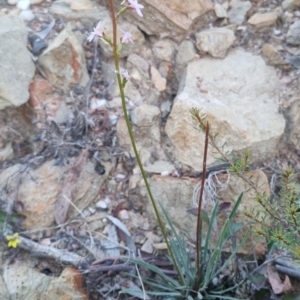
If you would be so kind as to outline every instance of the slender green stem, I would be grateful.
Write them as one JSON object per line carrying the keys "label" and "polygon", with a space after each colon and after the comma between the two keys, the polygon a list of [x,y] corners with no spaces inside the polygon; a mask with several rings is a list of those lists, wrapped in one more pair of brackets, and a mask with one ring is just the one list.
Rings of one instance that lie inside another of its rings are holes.
{"label": "slender green stem", "polygon": [[150,186],[139,155],[136,145],[135,140],[129,118],[126,105],[124,89],[122,84],[122,80],[120,72],[118,49],[117,38],[117,20],[114,9],[113,0],[108,0],[109,5],[112,19],[113,31],[113,53],[117,79],[120,91],[120,94],[122,102],[122,106],[127,128],[134,152],[148,193],[150,199],[155,212],[156,217],[160,228],[162,232],[164,239],[167,245],[168,251],[170,255],[177,273],[180,278],[180,281],[183,286],[184,283],[184,279],[181,275],[178,264],[176,260],[169,241],[160,216],[156,203],[151,191]]}
{"label": "slender green stem", "polygon": [[209,130],[209,123],[207,122],[205,130],[205,139],[204,154],[203,161],[202,174],[201,187],[199,195],[198,207],[196,235],[196,254],[197,274],[197,278],[195,284],[195,290],[198,290],[201,282],[201,269],[200,265],[201,261],[200,262],[201,252],[201,244],[200,233],[202,224],[201,223],[201,212],[203,196],[205,183],[206,175],[207,151],[208,152]]}

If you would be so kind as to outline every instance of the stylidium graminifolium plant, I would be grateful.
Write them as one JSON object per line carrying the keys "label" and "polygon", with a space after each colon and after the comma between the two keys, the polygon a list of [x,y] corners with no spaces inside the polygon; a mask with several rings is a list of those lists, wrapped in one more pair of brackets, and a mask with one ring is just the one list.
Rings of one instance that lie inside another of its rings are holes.
{"label": "stylidium graminifolium plant", "polygon": [[[197,218],[196,255],[196,265],[187,249],[185,241],[176,231],[171,221],[165,208],[159,203],[164,217],[171,230],[173,238],[168,238],[166,230],[158,210],[158,206],[153,196],[137,149],[126,106],[124,88],[130,76],[127,70],[120,70],[119,61],[119,57],[123,47],[127,44],[133,42],[131,33],[120,30],[123,36],[117,42],[117,21],[119,16],[125,13],[129,10],[134,10],[138,16],[143,17],[142,9],[144,9],[143,5],[139,4],[137,0],[122,1],[122,7],[116,15],[113,0],[108,0],[108,4],[111,15],[113,34],[112,38],[105,34],[105,28],[101,20],[89,35],[87,39],[90,42],[97,38],[104,39],[112,48],[116,75],[121,97],[123,112],[134,153],[139,167],[152,205],[161,231],[168,248],[168,258],[174,267],[176,275],[176,278],[167,275],[158,267],[138,259],[131,258],[126,260],[142,267],[155,273],[157,277],[156,279],[146,278],[142,280],[152,289],[148,294],[160,297],[165,296],[180,299],[236,299],[225,295],[235,290],[239,283],[225,289],[220,281],[218,288],[214,287],[211,292],[210,289],[217,276],[228,266],[235,256],[237,252],[246,240],[247,235],[243,240],[234,250],[228,259],[223,261],[221,255],[223,246],[239,228],[234,229],[234,224],[232,220],[239,205],[242,199],[242,194],[238,199],[228,219],[224,225],[217,240],[216,246],[211,249],[210,242],[213,228],[219,207],[218,202],[215,206],[210,218],[201,211],[202,193],[200,193]],[[204,218],[209,227],[206,238],[202,240],[202,231]],[[206,136],[205,153],[207,153],[209,128],[208,122],[206,124]],[[127,290],[122,292],[136,296],[138,291]],[[205,173],[206,155],[203,161],[203,175]],[[205,174],[202,178],[202,184],[205,180]],[[202,241],[206,245],[202,248]]]}
{"label": "stylidium graminifolium plant", "polygon": [[[168,248],[169,254],[172,260],[177,273],[180,274],[179,267],[176,262],[175,258],[168,240],[166,231],[159,213],[158,207],[151,191],[149,183],[140,158],[131,126],[126,105],[124,88],[130,77],[128,70],[120,71],[119,60],[119,56],[122,50],[123,44],[127,44],[129,42],[133,42],[131,33],[122,31],[123,36],[119,44],[117,40],[117,20],[119,16],[125,13],[129,10],[134,10],[141,18],[143,15],[141,9],[145,9],[143,5],[139,4],[137,0],[128,0],[129,3],[123,2],[123,7],[116,15],[114,7],[113,0],[108,0],[109,9],[111,13],[113,32],[112,38],[105,35],[103,24],[101,20],[87,38],[90,43],[96,36],[103,39],[109,43],[112,48],[116,74],[120,92],[124,117],[135,156],[143,178],[147,191],[149,197],[152,205],[161,231]],[[181,278],[181,282],[183,283],[183,278]]]}

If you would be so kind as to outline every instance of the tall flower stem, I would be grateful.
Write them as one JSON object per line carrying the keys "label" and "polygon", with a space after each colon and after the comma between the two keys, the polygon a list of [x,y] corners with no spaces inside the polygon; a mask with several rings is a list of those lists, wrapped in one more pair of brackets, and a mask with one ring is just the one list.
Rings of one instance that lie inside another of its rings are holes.
{"label": "tall flower stem", "polygon": [[200,285],[201,279],[201,266],[200,268],[201,260],[201,242],[200,235],[202,223],[201,216],[202,203],[204,190],[206,175],[207,154],[208,150],[209,134],[209,124],[207,121],[205,131],[205,141],[204,152],[203,163],[202,172],[201,187],[199,195],[198,208],[197,217],[196,238],[196,255],[197,273],[197,277],[195,286],[195,290],[198,290]]}
{"label": "tall flower stem", "polygon": [[116,72],[117,79],[120,91],[120,94],[122,102],[122,106],[127,128],[131,142],[137,161],[139,167],[150,199],[158,222],[160,229],[162,232],[165,241],[167,245],[168,251],[170,255],[177,273],[180,278],[180,281],[183,286],[184,282],[184,279],[181,274],[180,270],[171,247],[159,213],[156,202],[152,194],[149,183],[140,158],[136,145],[135,140],[129,118],[126,105],[124,89],[120,72],[119,59],[117,39],[117,20],[114,9],[113,0],[108,0],[108,4],[110,9],[112,19],[113,33],[113,53],[114,61]]}

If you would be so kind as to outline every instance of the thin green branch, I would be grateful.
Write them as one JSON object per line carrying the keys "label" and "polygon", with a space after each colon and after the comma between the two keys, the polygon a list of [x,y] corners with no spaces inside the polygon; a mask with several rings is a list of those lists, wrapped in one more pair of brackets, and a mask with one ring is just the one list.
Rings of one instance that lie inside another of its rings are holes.
{"label": "thin green branch", "polygon": [[114,9],[113,0],[108,0],[108,4],[110,9],[112,19],[113,31],[113,53],[117,79],[120,91],[120,94],[122,102],[122,106],[127,128],[131,142],[137,161],[139,167],[150,199],[160,228],[162,232],[165,241],[167,245],[168,251],[170,255],[175,268],[180,279],[181,284],[184,285],[184,280],[179,269],[178,263],[175,258],[169,241],[158,210],[156,203],[151,191],[139,154],[136,145],[135,140],[129,118],[126,105],[124,89],[120,72],[119,59],[117,39],[117,20]]}

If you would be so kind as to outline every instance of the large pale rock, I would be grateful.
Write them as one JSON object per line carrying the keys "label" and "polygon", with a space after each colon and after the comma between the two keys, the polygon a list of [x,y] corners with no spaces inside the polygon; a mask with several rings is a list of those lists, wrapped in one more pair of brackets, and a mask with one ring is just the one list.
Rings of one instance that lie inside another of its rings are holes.
{"label": "large pale rock", "polygon": [[55,16],[64,18],[64,19],[77,21],[79,20],[86,25],[91,26],[110,15],[107,9],[99,5],[95,1],[89,0],[57,0],[52,3],[50,8],[50,12]]}
{"label": "large pale rock", "polygon": [[83,278],[81,273],[77,270],[73,268],[66,268],[59,277],[49,276],[39,272],[37,268],[33,268],[31,264],[32,259],[28,257],[25,259],[15,259],[13,263],[7,262],[3,267],[3,278],[10,297],[4,299],[25,299],[38,300],[42,299],[47,300],[53,299],[70,300],[74,299],[79,300],[87,300],[88,298],[87,294],[83,289]]}
{"label": "large pale rock", "polygon": [[234,33],[232,30],[224,28],[213,28],[196,34],[196,45],[199,50],[204,52],[208,52],[210,54],[214,57],[219,58],[224,58],[227,52],[227,51],[233,43],[235,39]]}
{"label": "large pale rock", "polygon": [[[51,226],[55,220],[55,204],[63,184],[63,180],[70,168],[66,166],[63,167],[54,165],[54,161],[48,161],[38,168],[27,173],[23,174],[20,186],[18,192],[18,199],[23,203],[24,209],[22,213],[26,218],[22,224],[27,229],[39,229]],[[91,162],[87,162],[84,167],[76,186],[75,194],[73,202],[81,212],[84,209],[97,198],[99,190],[107,177],[110,169],[110,164],[105,164],[106,171],[104,175],[98,175],[94,170],[94,166]],[[21,177],[21,172],[25,167],[20,165],[16,165],[3,171],[0,175],[0,184],[1,188],[7,187],[7,182],[10,182],[10,188],[9,193],[12,197],[18,177],[18,173]],[[68,217],[73,217],[79,213],[70,205]]]}
{"label": "large pale rock", "polygon": [[[150,184],[153,195],[156,200],[160,202],[167,211],[172,221],[175,228],[186,237],[192,240],[196,240],[196,217],[185,210],[197,207],[193,202],[193,191],[201,179],[189,178],[179,178],[167,176],[154,175],[150,180]],[[239,195],[244,191],[244,197],[234,219],[234,222],[242,223],[246,226],[237,234],[237,243],[244,237],[249,228],[243,212],[245,208],[250,209],[255,207],[259,204],[254,200],[255,193],[242,179],[231,176],[229,181],[227,187],[222,190],[217,189],[220,202],[229,202],[231,205],[228,211],[224,212],[219,215],[217,224],[219,233],[226,220],[231,210]],[[265,193],[269,196],[270,192],[267,176],[260,170],[254,170],[245,174],[246,178],[251,180],[255,186],[257,186],[260,193]],[[240,252],[247,253],[252,253],[253,247],[257,241],[253,234]],[[150,201],[143,201],[148,204],[146,205],[147,213],[155,220],[154,211]],[[210,215],[213,207],[213,203],[206,202],[204,201],[202,208]],[[227,175],[220,173],[219,182],[227,182]],[[213,234],[211,239],[212,245],[216,245],[216,240],[217,236]],[[146,189],[142,187],[142,193],[146,198]],[[204,238],[205,234],[207,229],[204,229]]]}
{"label": "large pale rock", "polygon": [[[124,17],[131,23],[136,25],[149,35],[159,35],[161,38],[168,37],[178,41],[182,40],[187,32],[192,26],[194,21],[198,21],[199,17],[214,9],[210,0],[188,0],[184,1],[178,0],[142,0],[138,2],[144,6],[143,13],[143,18],[139,17],[134,10],[124,15]],[[119,0],[114,0],[117,11],[121,8]],[[107,5],[107,0],[101,0],[102,5]]]}
{"label": "large pale rock", "polygon": [[[150,105],[143,104],[132,111],[131,116],[132,123],[132,127],[136,142],[138,150],[140,154],[142,162],[146,165],[148,163],[151,156],[151,152],[156,148],[160,148],[160,111],[158,107]],[[119,118],[117,125],[117,135],[119,144],[127,148],[132,156],[135,156],[133,150],[129,136],[125,120],[124,118]]]}
{"label": "large pale rock", "polygon": [[[279,85],[275,69],[266,65],[262,58],[240,50],[234,50],[223,60],[217,60],[206,58],[188,63],[186,74],[181,80],[178,93],[166,125],[166,132],[174,148],[174,155],[177,160],[199,171],[202,169],[202,165],[204,142],[204,135],[193,128],[196,124],[191,117],[190,111],[193,107],[202,109],[202,113],[206,113],[211,126],[211,132],[219,134],[217,140],[220,146],[226,142],[224,150],[239,152],[248,149],[252,151],[252,158],[254,162],[274,155],[279,140],[284,131],[285,123],[283,116],[278,113],[277,94]],[[207,163],[215,162],[215,156],[210,152]]]}
{"label": "large pale rock", "polygon": [[27,49],[27,30],[22,20],[17,17],[9,16],[1,16],[0,21],[0,109],[12,106],[19,106],[27,102],[29,95],[28,88],[35,71],[35,66],[31,58],[30,53]]}
{"label": "large pale rock", "polygon": [[43,52],[38,61],[46,76],[52,85],[66,92],[70,87],[78,85],[85,86],[89,79],[86,67],[85,58],[82,43],[83,42],[82,37],[78,36],[72,31],[73,27],[70,22],[65,29],[59,34],[44,52]]}

